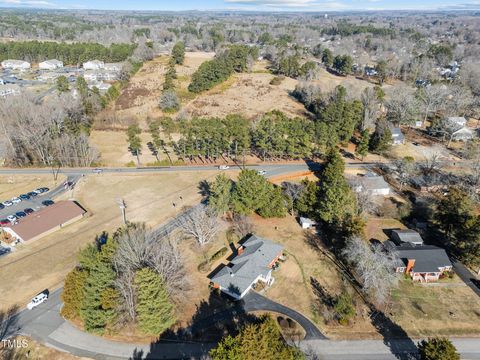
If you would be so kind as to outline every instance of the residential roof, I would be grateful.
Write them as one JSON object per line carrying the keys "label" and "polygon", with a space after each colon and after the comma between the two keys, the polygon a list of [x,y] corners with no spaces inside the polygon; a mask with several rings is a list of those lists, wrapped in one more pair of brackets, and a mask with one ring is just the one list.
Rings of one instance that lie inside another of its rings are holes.
{"label": "residential roof", "polygon": [[435,246],[427,245],[415,247],[409,244],[398,246],[393,249],[393,250],[402,261],[405,267],[409,259],[415,261],[412,271],[419,273],[438,272],[440,267],[451,266],[452,265],[444,249]]}
{"label": "residential roof", "polygon": [[224,267],[217,273],[211,277],[212,281],[228,291],[232,293],[240,295],[248,289],[260,274],[264,277],[270,272],[269,264],[283,251],[283,246],[259,237],[255,235],[251,235],[242,245],[244,249],[241,253],[234,258],[229,265]]}
{"label": "residential roof", "polygon": [[414,230],[408,229],[404,230],[393,230],[392,233],[395,233],[400,241],[404,243],[423,243],[423,240],[419,233]]}
{"label": "residential roof", "polygon": [[389,188],[389,186],[382,176],[372,172],[368,172],[370,173],[365,174],[362,179],[362,184],[365,188],[367,190],[376,190]]}
{"label": "residential roof", "polygon": [[55,59],[48,59],[50,60],[46,60],[40,63],[41,64],[49,64],[58,65],[62,66],[63,64],[63,62],[59,60]]}
{"label": "residential roof", "polygon": [[299,220],[301,224],[317,225],[315,224],[317,223],[313,220],[308,218],[302,217],[300,217]]}
{"label": "residential roof", "polygon": [[467,122],[466,118],[464,117],[447,117],[447,120],[452,123],[462,126],[465,126]]}
{"label": "residential roof", "polygon": [[11,226],[11,228],[23,241],[27,241],[36,238],[36,237],[49,231],[60,225],[64,224],[77,217],[86,213],[86,211],[74,201],[60,201],[50,206],[43,208],[39,211],[35,212],[24,218],[20,219],[16,225]]}

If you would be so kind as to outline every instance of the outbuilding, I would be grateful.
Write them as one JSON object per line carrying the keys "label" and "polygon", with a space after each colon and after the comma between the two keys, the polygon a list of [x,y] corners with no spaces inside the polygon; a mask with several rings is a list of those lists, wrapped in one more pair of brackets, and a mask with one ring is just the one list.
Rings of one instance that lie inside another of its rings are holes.
{"label": "outbuilding", "polygon": [[62,61],[55,59],[50,59],[52,60],[47,60],[39,63],[39,69],[46,70],[54,70],[58,68],[63,68],[64,65]]}

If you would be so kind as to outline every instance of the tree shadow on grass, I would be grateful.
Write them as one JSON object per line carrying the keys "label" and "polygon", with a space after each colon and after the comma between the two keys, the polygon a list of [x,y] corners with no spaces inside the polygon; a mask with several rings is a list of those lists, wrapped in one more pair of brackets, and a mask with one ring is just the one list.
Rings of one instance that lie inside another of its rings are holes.
{"label": "tree shadow on grass", "polygon": [[209,351],[226,335],[230,335],[235,336],[245,325],[258,322],[258,316],[245,312],[245,305],[242,300],[236,301],[221,292],[212,291],[208,299],[201,302],[197,306],[196,311],[186,326],[175,329],[169,329],[159,336],[158,340],[151,343],[148,352],[144,353],[143,349],[136,349],[129,360],[147,360],[171,358],[187,359],[202,359],[207,358]]}

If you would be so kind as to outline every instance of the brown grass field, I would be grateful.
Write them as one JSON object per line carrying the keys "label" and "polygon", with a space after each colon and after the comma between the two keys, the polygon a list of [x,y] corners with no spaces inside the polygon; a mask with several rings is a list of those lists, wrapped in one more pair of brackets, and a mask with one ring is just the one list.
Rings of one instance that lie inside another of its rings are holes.
{"label": "brown grass field", "polygon": [[53,174],[45,175],[41,175],[18,175],[0,176],[0,202],[11,199],[13,197],[28,192],[32,191],[40,187],[48,187],[51,189],[64,182],[66,176],[59,174],[56,181],[54,179]]}

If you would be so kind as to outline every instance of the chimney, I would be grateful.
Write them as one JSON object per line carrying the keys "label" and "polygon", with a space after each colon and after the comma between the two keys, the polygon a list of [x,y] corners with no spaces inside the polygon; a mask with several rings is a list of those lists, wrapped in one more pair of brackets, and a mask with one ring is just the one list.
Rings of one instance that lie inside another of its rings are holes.
{"label": "chimney", "polygon": [[415,259],[408,259],[406,270],[406,273],[410,273],[411,272],[413,268],[415,263]]}
{"label": "chimney", "polygon": [[241,255],[243,253],[244,249],[245,248],[241,245],[240,245],[237,250],[237,255]]}

